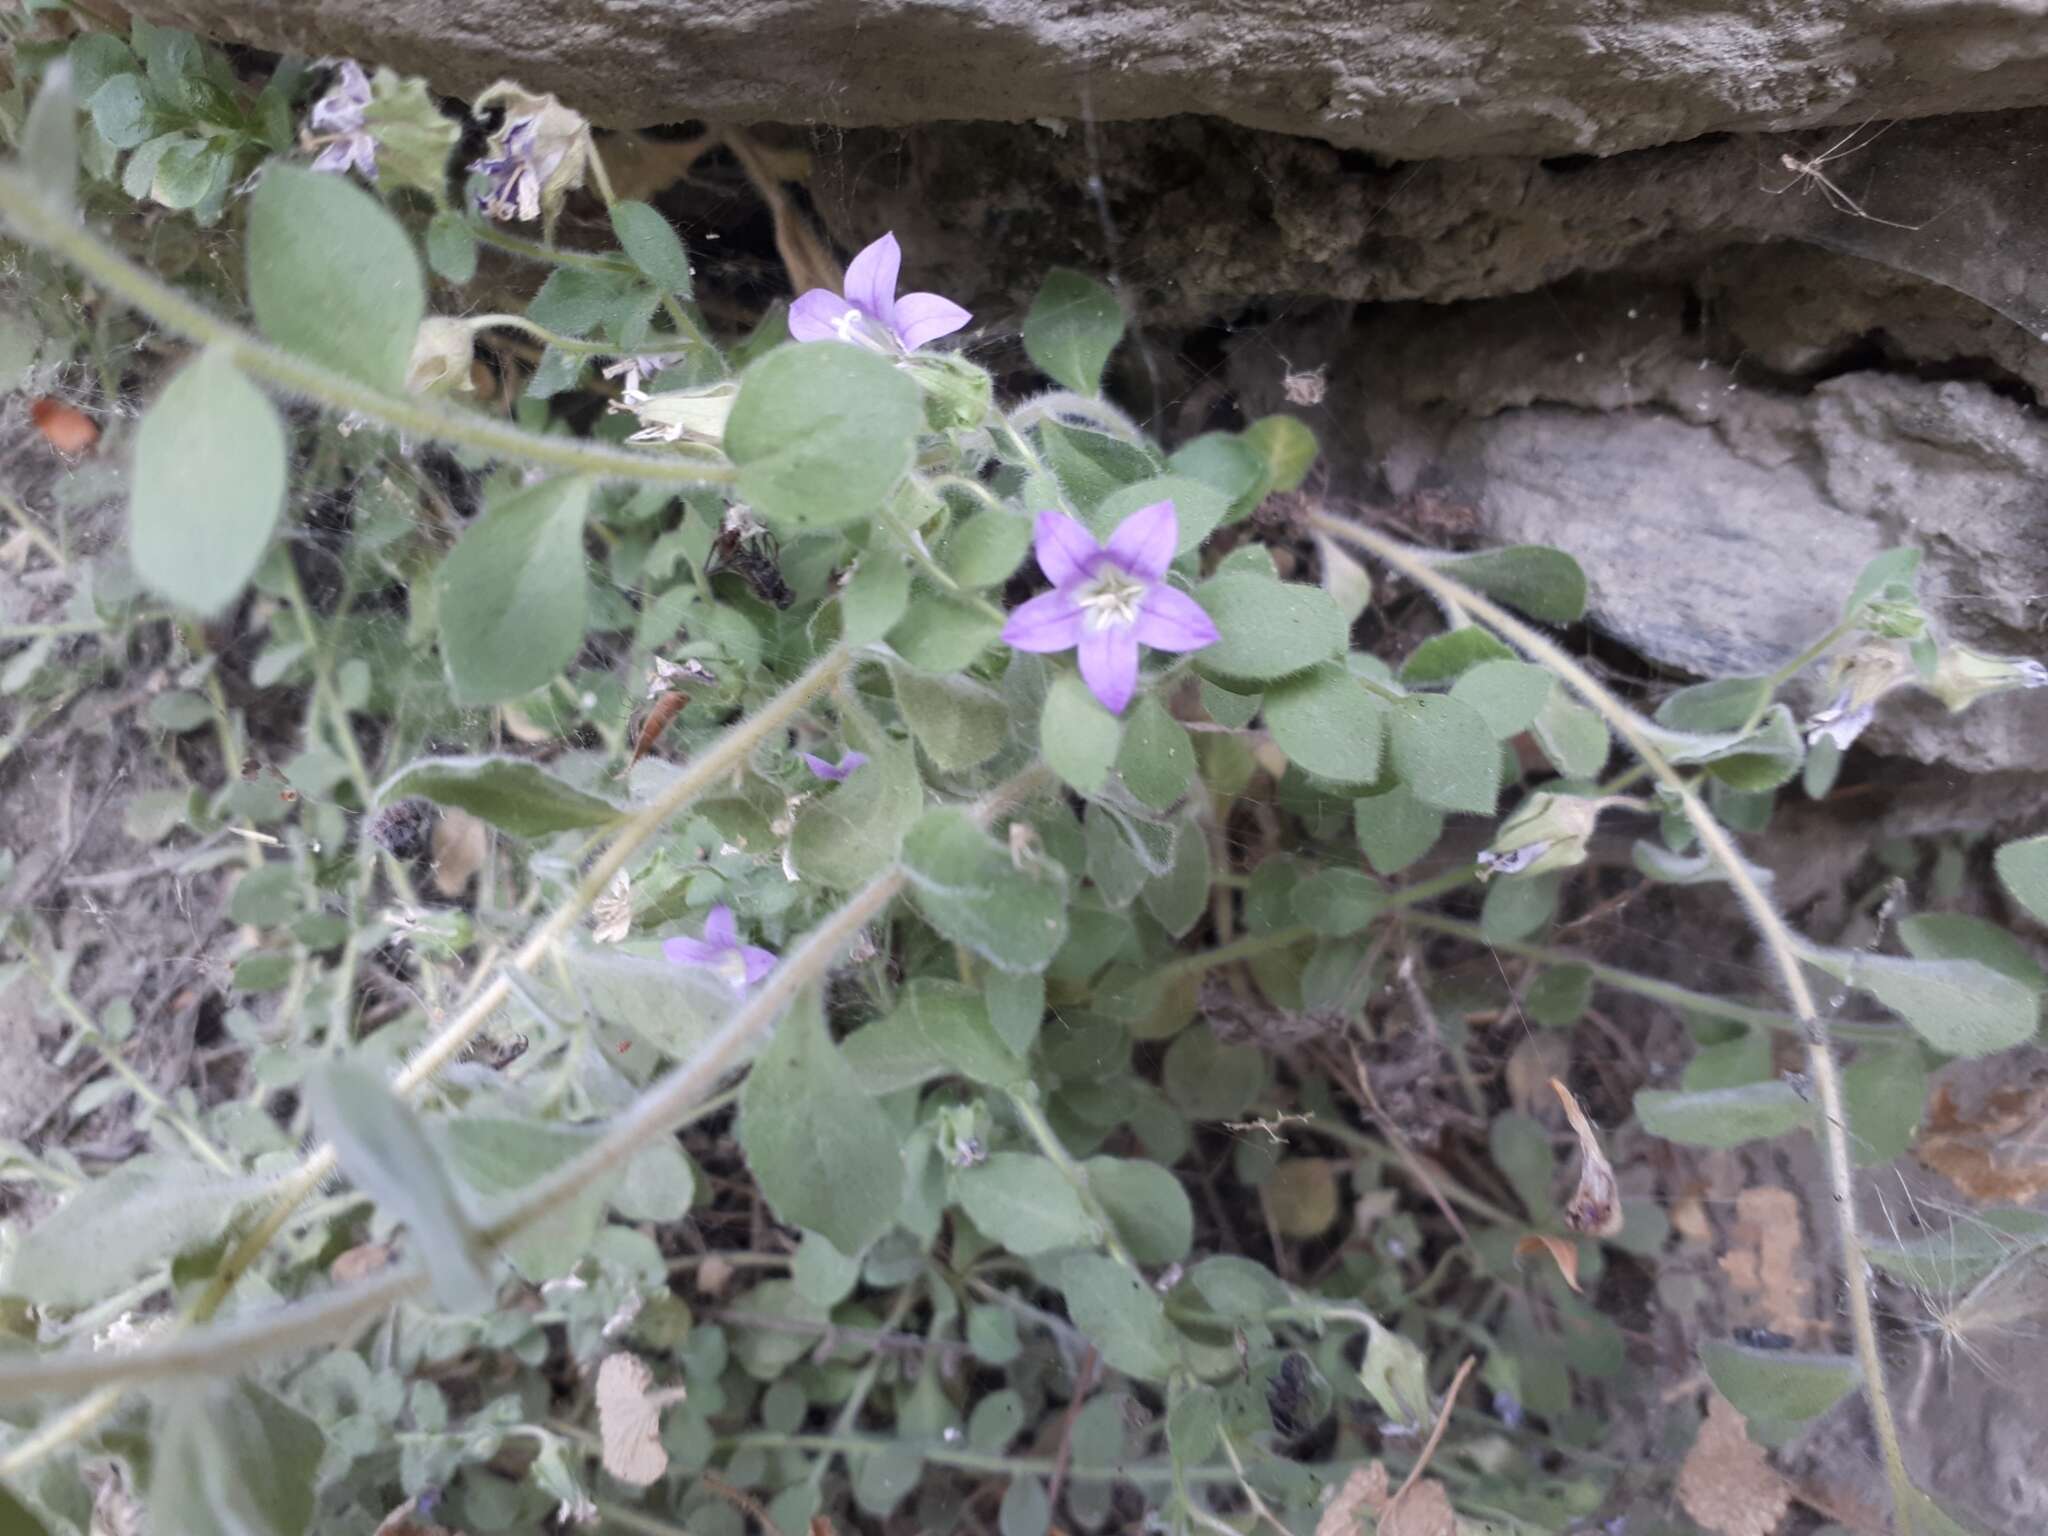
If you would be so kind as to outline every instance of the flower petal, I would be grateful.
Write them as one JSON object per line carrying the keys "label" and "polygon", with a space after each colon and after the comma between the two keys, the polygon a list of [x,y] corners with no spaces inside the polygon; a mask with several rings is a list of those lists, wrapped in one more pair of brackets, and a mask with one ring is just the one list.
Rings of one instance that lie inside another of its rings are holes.
{"label": "flower petal", "polygon": [[1177,513],[1171,499],[1141,508],[1127,516],[1111,534],[1106,546],[1112,559],[1131,575],[1148,582],[1162,581],[1175,552],[1178,539]]}
{"label": "flower petal", "polygon": [[1060,511],[1048,510],[1038,514],[1034,532],[1034,549],[1037,562],[1045,575],[1058,590],[1076,586],[1088,579],[1103,552],[1099,543],[1083,525]]}
{"label": "flower petal", "polygon": [[1120,624],[1084,631],[1078,649],[1080,670],[1084,681],[1100,703],[1113,714],[1121,714],[1135,691],[1138,668],[1139,646],[1132,628]]}
{"label": "flower petal", "polygon": [[815,778],[826,781],[837,781],[841,776],[838,768],[820,756],[806,752],[800,752],[798,756]]}
{"label": "flower petal", "polygon": [[693,967],[710,967],[718,965],[725,951],[718,946],[685,936],[678,936],[664,940],[662,946],[663,957],[674,965]]}
{"label": "flower petal", "polygon": [[1084,615],[1080,607],[1071,596],[1055,591],[1032,598],[1012,612],[1001,633],[1002,640],[1016,650],[1044,653],[1062,651],[1076,646],[1082,640]]}
{"label": "flower petal", "polygon": [[915,350],[963,328],[973,319],[969,311],[943,296],[925,292],[915,292],[901,296],[895,302],[892,325],[899,340],[907,350]]}
{"label": "flower petal", "polygon": [[892,322],[895,305],[895,292],[900,271],[901,251],[893,233],[887,233],[857,254],[848,265],[843,291],[847,301],[886,326]]}
{"label": "flower petal", "polygon": [[722,951],[734,949],[738,943],[735,919],[732,910],[728,905],[721,904],[712,908],[707,916],[704,927],[704,939]]}
{"label": "flower petal", "polygon": [[839,321],[855,307],[840,296],[822,287],[807,291],[793,302],[788,315],[788,325],[791,336],[800,343],[840,339]]}
{"label": "flower petal", "polygon": [[778,963],[779,957],[773,952],[761,947],[748,945],[742,947],[740,952],[744,962],[744,983],[751,986],[766,977]]}
{"label": "flower petal", "polygon": [[868,755],[855,751],[845,751],[836,769],[838,776],[843,780],[869,761]]}
{"label": "flower petal", "polygon": [[1145,645],[1161,651],[1186,652],[1202,649],[1218,641],[1219,633],[1212,619],[1191,596],[1166,584],[1152,587],[1139,602],[1137,619],[1132,628],[1133,636]]}

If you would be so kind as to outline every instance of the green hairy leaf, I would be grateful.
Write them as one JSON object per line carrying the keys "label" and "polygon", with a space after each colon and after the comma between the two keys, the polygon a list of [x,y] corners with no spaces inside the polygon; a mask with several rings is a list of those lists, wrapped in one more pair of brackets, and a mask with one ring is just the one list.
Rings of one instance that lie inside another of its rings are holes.
{"label": "green hairy leaf", "polygon": [[1098,280],[1070,269],[1056,268],[1049,274],[1026,317],[1023,329],[1024,346],[1032,362],[1069,390],[1086,395],[1099,394],[1102,371],[1125,329],[1124,315],[1115,295]]}
{"label": "green hairy leaf", "polygon": [[1824,1413],[1861,1382],[1861,1370],[1853,1357],[1761,1349],[1714,1339],[1701,1346],[1700,1359],[1717,1390],[1748,1419],[1776,1424],[1803,1422]]}
{"label": "green hairy leaf", "polygon": [[1012,1252],[1027,1256],[1096,1242],[1101,1234],[1071,1185],[1049,1159],[1033,1153],[998,1152],[955,1176],[961,1207],[978,1228]]}
{"label": "green hairy leaf", "polygon": [[181,1393],[162,1408],[147,1502],[154,1529],[165,1531],[220,1531],[242,1536],[303,1536],[311,1527],[316,1504],[317,1478],[327,1439],[316,1421],[271,1392],[251,1382],[238,1382],[212,1391]]}
{"label": "green hairy leaf", "polygon": [[477,1312],[489,1306],[496,1290],[480,1261],[474,1228],[451,1180],[442,1155],[416,1117],[378,1073],[344,1058],[317,1067],[307,1081],[316,1127],[334,1146],[344,1174],[407,1227],[415,1250],[428,1271],[437,1303],[448,1312]]}
{"label": "green hairy leaf", "polygon": [[785,1016],[746,1079],[741,1098],[739,1136],[748,1166],[778,1218],[822,1235],[844,1254],[858,1253],[892,1224],[901,1194],[904,1171],[897,1137],[877,1103],[864,1091],[851,1065],[825,1032],[819,997],[813,988]]}
{"label": "green hairy leaf", "polygon": [[384,805],[415,796],[465,810],[515,837],[538,838],[557,832],[608,825],[622,816],[620,808],[573,788],[530,762],[514,758],[476,756],[421,759],[403,768],[378,790],[377,803]]}
{"label": "green hairy leaf", "polygon": [[1041,857],[1017,858],[958,809],[939,809],[924,814],[903,838],[902,863],[925,919],[942,934],[1008,972],[1042,971],[1067,939],[1066,874],[1059,864]]}
{"label": "green hairy leaf", "polygon": [[821,342],[774,350],[747,367],[723,437],[727,454],[740,467],[739,492],[766,520],[793,528],[832,527],[871,517],[910,465],[914,440],[923,419],[918,387],[880,356],[846,343]]}
{"label": "green hairy leaf", "polygon": [[583,640],[587,609],[582,540],[591,487],[581,478],[548,481],[497,502],[468,530],[440,566],[438,607],[441,647],[452,697],[459,703],[475,705],[505,702],[547,684],[572,661]]}
{"label": "green hairy leaf", "polygon": [[274,405],[221,355],[208,351],[177,372],[146,413],[137,436],[131,504],[131,553],[138,576],[177,606],[204,615],[218,614],[241,593],[263,558],[284,503],[287,452],[284,429]]}
{"label": "green hairy leaf", "polygon": [[419,259],[408,236],[378,199],[347,179],[294,166],[271,164],[249,203],[248,274],[251,302],[260,329],[279,345],[394,396],[404,393],[407,365],[425,309],[425,289]]}

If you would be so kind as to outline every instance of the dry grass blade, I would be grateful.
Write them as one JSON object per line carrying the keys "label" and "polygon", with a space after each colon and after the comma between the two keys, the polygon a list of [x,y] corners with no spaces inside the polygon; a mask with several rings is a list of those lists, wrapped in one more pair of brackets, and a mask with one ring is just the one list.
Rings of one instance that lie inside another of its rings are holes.
{"label": "dry grass blade", "polygon": [[725,129],[723,137],[771,213],[776,249],[789,275],[793,290],[800,294],[816,287],[839,292],[844,282],[844,272],[781,186],[789,166],[778,163],[773,153],[739,129]]}

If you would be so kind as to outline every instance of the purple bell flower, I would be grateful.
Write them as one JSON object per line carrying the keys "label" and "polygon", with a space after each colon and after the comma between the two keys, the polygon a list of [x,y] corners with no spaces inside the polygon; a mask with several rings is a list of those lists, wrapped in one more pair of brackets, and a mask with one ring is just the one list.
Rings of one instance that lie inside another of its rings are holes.
{"label": "purple bell flower", "polygon": [[672,964],[712,970],[729,984],[735,992],[743,992],[769,975],[779,959],[770,949],[739,943],[734,915],[729,906],[721,904],[712,908],[706,918],[702,939],[676,936],[663,941],[663,955]]}
{"label": "purple bell flower", "polygon": [[1178,517],[1171,500],[1138,509],[1123,520],[1103,546],[1077,521],[1057,511],[1040,512],[1035,529],[1035,558],[1054,589],[1019,605],[1007,622],[1000,637],[1016,650],[1044,653],[1076,649],[1082,678],[1099,702],[1113,714],[1121,714],[1136,689],[1140,646],[1180,654],[1204,649],[1220,638],[1215,624],[1194,599],[1165,581],[1178,541]]}
{"label": "purple bell flower", "polygon": [[800,342],[838,340],[863,345],[879,351],[913,351],[963,328],[972,318],[968,311],[942,296],[922,291],[896,296],[902,250],[890,232],[860,251],[847,266],[843,295],[821,288],[809,290],[792,303],[788,321],[791,337]]}

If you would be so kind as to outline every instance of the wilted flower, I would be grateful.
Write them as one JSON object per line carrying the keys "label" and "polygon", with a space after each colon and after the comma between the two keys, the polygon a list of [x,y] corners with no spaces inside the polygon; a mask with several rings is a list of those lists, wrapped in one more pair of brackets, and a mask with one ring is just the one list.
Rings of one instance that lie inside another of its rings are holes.
{"label": "wilted flower", "polygon": [[772,950],[739,943],[734,915],[730,907],[723,904],[713,907],[707,916],[702,939],[675,936],[663,942],[664,957],[674,964],[713,970],[738,993],[766,977],[778,961]]}
{"label": "wilted flower", "polygon": [[1932,679],[1924,685],[1955,713],[1982,698],[2015,688],[2034,688],[2048,686],[2048,666],[2031,659],[1995,657],[1958,644],[1943,645]]}
{"label": "wilted flower", "polygon": [[623,867],[613,877],[602,894],[593,904],[591,913],[593,924],[592,938],[594,943],[618,943],[630,933],[632,913],[631,883],[629,873]]}
{"label": "wilted flower", "polygon": [[896,296],[902,250],[891,232],[859,251],[848,266],[841,295],[824,288],[812,288],[793,302],[788,319],[790,335],[799,342],[841,340],[887,352],[915,350],[964,327],[972,317],[964,308],[941,296],[923,291]]}
{"label": "wilted flower", "polygon": [[738,395],[738,383],[725,381],[697,389],[646,394],[630,386],[612,409],[633,411],[644,425],[629,437],[627,442],[678,441],[687,438],[715,443],[722,440],[724,429]]}
{"label": "wilted flower", "polygon": [[1910,665],[1896,645],[1867,645],[1850,654],[1835,668],[1836,693],[1830,704],[1808,716],[1806,739],[1810,747],[1825,739],[1840,749],[1845,751],[1871,722],[1877,700],[1906,681]]}
{"label": "wilted flower", "polygon": [[1584,863],[1588,844],[1604,802],[1599,799],[1544,791],[1533,792],[1501,826],[1493,845],[1476,856],[1481,882],[1496,876],[1539,873]]}
{"label": "wilted flower", "polygon": [[466,391],[474,388],[471,367],[474,357],[473,332],[465,321],[437,316],[423,320],[418,329],[406,372],[406,389],[413,394],[432,394],[450,391]]}
{"label": "wilted flower", "polygon": [[857,751],[846,751],[837,765],[828,762],[819,756],[806,752],[798,754],[814,777],[823,781],[837,783],[845,780],[869,761],[867,756]]}
{"label": "wilted flower", "polygon": [[1000,637],[1017,650],[1044,653],[1076,648],[1082,677],[1103,708],[1120,715],[1136,689],[1140,645],[1179,654],[1204,649],[1220,637],[1212,620],[1193,598],[1166,583],[1166,572],[1178,544],[1178,518],[1172,501],[1161,501],[1126,516],[1103,546],[1077,521],[1055,510],[1040,513],[1034,543],[1037,562],[1054,589],[1029,600],[1012,613]]}
{"label": "wilted flower", "polygon": [[636,397],[645,398],[641,390],[642,375],[652,378],[681,360],[682,354],[676,353],[634,355],[619,359],[601,369],[601,376],[607,379],[623,378],[622,395],[629,403]]}
{"label": "wilted flower", "polygon": [[311,165],[314,170],[341,173],[356,169],[372,184],[378,179],[377,142],[365,127],[365,115],[372,99],[370,83],[358,62],[348,59],[340,60],[334,80],[328,91],[313,103],[306,123],[314,142],[323,146]]}
{"label": "wilted flower", "polygon": [[467,168],[487,176],[489,184],[479,196],[479,207],[488,217],[501,221],[527,221],[544,216],[551,225],[568,193],[583,184],[592,151],[587,120],[549,95],[531,93],[511,82],[501,82],[485,90],[474,103],[478,112],[502,105],[505,114],[501,127],[488,143],[489,153]]}

